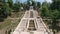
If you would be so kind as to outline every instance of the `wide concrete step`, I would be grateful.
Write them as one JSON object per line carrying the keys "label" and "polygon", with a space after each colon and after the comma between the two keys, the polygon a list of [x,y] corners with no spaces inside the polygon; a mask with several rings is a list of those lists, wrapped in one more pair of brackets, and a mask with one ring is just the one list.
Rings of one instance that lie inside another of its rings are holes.
{"label": "wide concrete step", "polygon": [[48,34],[48,33],[43,31],[37,32],[37,31],[33,33],[35,34]]}
{"label": "wide concrete step", "polygon": [[36,31],[32,32],[16,32],[13,34],[49,34],[46,32],[42,31],[38,32],[40,31]]}
{"label": "wide concrete step", "polygon": [[28,32],[22,32],[19,34],[31,34]]}

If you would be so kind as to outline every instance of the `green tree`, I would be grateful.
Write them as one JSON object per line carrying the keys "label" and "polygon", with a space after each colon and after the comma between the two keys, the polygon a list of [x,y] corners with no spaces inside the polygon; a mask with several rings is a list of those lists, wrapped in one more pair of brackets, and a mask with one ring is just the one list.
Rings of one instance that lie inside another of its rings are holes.
{"label": "green tree", "polygon": [[20,3],[19,2],[14,4],[13,9],[15,12],[19,12],[20,8]]}
{"label": "green tree", "polygon": [[[50,12],[50,16],[52,19],[52,23],[51,24],[53,32],[54,30],[54,29],[58,31],[60,31],[60,28],[58,24],[57,26],[58,22],[58,19],[60,19],[60,12],[57,10],[53,10],[51,11]],[[56,29],[56,27],[57,27],[57,28]]]}
{"label": "green tree", "polygon": [[36,5],[34,1],[32,1],[32,6],[35,6]]}
{"label": "green tree", "polygon": [[7,9],[5,9],[8,16],[11,15],[12,10],[6,2],[5,7]]}
{"label": "green tree", "polygon": [[13,6],[13,1],[12,0],[8,0],[9,7],[12,8]]}
{"label": "green tree", "polygon": [[10,10],[9,6],[5,0],[3,0],[2,3],[2,5],[0,7],[1,7],[0,10],[0,17],[8,17],[6,16],[10,15]]}
{"label": "green tree", "polygon": [[[60,30],[60,28],[58,24],[57,26],[58,22],[57,24],[58,20],[59,18],[60,20],[60,0],[52,0],[52,2],[50,6],[50,16],[52,20],[52,28],[54,32],[54,29],[58,31]],[[56,29],[56,27],[57,27],[57,28]]]}
{"label": "green tree", "polygon": [[51,9],[54,10],[56,9],[60,11],[60,0],[52,0]]}
{"label": "green tree", "polygon": [[51,12],[50,10],[50,15],[52,19],[60,19],[60,12],[57,10],[52,10]]}
{"label": "green tree", "polygon": [[45,2],[43,2],[42,7],[42,13],[41,11],[42,15],[43,16],[48,17],[49,15],[49,11],[47,5],[47,3]]}
{"label": "green tree", "polygon": [[30,6],[30,0],[27,0],[27,5]]}
{"label": "green tree", "polygon": [[37,2],[37,7],[40,8],[41,7],[41,3],[39,2]]}
{"label": "green tree", "polygon": [[47,7],[45,6],[43,6],[42,9],[42,16],[48,17],[49,15],[49,11]]}

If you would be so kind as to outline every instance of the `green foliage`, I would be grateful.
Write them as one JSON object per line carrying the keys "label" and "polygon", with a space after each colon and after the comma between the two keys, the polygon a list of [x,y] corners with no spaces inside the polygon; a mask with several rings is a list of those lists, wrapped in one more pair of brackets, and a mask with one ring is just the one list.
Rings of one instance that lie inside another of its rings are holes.
{"label": "green foliage", "polygon": [[53,19],[60,19],[60,12],[56,10],[52,10],[51,12],[50,10],[50,17]]}
{"label": "green foliage", "polygon": [[16,12],[20,10],[20,3],[19,2],[17,3],[13,3],[13,0],[4,0],[1,2],[0,11],[0,18],[5,18],[11,15],[12,11],[16,11]]}
{"label": "green foliage", "polygon": [[[60,26],[56,24],[58,24],[57,21],[58,23],[58,19],[60,19],[60,0],[52,0],[52,3],[43,2],[42,5],[42,9],[41,13],[43,17],[50,17],[48,18],[52,19],[52,23],[50,24],[53,31],[55,30],[54,29],[58,31],[60,31]],[[57,27],[57,28],[56,29],[56,27]],[[56,32],[54,32],[54,33],[55,33]]]}
{"label": "green foliage", "polygon": [[37,2],[37,7],[40,8],[41,7],[41,3],[39,2]]}
{"label": "green foliage", "polygon": [[31,6],[30,5],[30,0],[28,0],[27,3],[27,5]]}
{"label": "green foliage", "polygon": [[48,17],[49,15],[49,11],[45,2],[44,4],[43,2],[42,7],[42,13],[41,11],[42,15],[43,16]]}
{"label": "green foliage", "polygon": [[1,6],[0,7],[1,7],[0,12],[0,17],[7,17],[10,13],[10,9],[7,3],[5,3]]}
{"label": "green foliage", "polygon": [[7,1],[3,0],[3,4],[4,3]]}
{"label": "green foliage", "polygon": [[13,6],[13,1],[12,0],[8,0],[9,7],[12,8]]}
{"label": "green foliage", "polygon": [[48,16],[49,15],[49,11],[46,6],[43,6],[42,8],[42,12],[43,16]]}
{"label": "green foliage", "polygon": [[51,0],[53,1],[51,5],[51,9],[54,10],[56,9],[60,11],[60,0]]}
{"label": "green foliage", "polygon": [[19,12],[20,8],[20,3],[18,2],[19,3],[15,3],[13,7],[13,10],[17,12]]}
{"label": "green foliage", "polygon": [[32,1],[32,6],[35,6],[36,5],[34,1]]}
{"label": "green foliage", "polygon": [[[58,21],[56,20],[60,19],[60,0],[52,0],[52,2],[50,6],[51,11],[50,12],[50,16],[53,20],[52,21],[52,28],[54,32],[54,29],[58,31],[60,31],[60,26],[56,24],[59,24],[57,23]],[[56,27],[57,27],[57,28],[56,29]]]}
{"label": "green foliage", "polygon": [[[50,4],[49,6],[47,2],[43,2],[43,4],[42,4],[42,14],[43,14],[43,16],[46,16],[46,17],[51,17],[52,19],[59,19],[60,16],[60,14],[59,15],[60,11],[59,11],[60,9],[58,9],[59,8],[59,3],[57,4],[57,1],[54,0],[55,1]],[[53,9],[53,10],[50,10]],[[55,3],[54,2],[55,2]],[[51,6],[50,6],[51,5]],[[51,8],[51,9],[50,8]]]}

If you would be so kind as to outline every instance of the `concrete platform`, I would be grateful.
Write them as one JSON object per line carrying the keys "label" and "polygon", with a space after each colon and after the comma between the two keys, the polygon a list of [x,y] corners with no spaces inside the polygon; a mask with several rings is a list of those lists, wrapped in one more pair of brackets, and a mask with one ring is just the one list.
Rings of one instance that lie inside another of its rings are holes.
{"label": "concrete platform", "polygon": [[[16,29],[14,30],[13,34],[31,34],[30,31],[33,31],[32,34],[54,34],[50,32],[50,30],[46,26],[41,17],[37,18],[39,15],[38,15],[38,12],[34,10],[29,10],[29,11],[26,11],[22,19],[21,20]],[[33,30],[28,31],[29,25],[31,25],[30,22],[29,22],[30,20],[34,20],[34,26],[36,28],[36,30],[34,30],[34,31]],[[31,11],[33,12],[33,15],[32,15],[33,17],[31,17],[31,13],[30,13]],[[30,18],[31,17],[31,18]]]}

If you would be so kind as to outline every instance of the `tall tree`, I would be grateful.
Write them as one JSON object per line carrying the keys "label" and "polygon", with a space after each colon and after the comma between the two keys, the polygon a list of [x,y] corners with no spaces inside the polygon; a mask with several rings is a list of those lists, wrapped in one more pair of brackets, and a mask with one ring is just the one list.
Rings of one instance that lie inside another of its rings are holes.
{"label": "tall tree", "polygon": [[14,4],[13,9],[15,12],[19,12],[20,8],[20,3],[19,2]]}
{"label": "tall tree", "polygon": [[12,8],[13,6],[13,1],[12,0],[8,0],[9,7]]}
{"label": "tall tree", "polygon": [[40,8],[41,7],[41,3],[39,2],[37,2],[37,7]]}
{"label": "tall tree", "polygon": [[[60,0],[52,0],[52,2],[50,8],[51,12],[50,10],[50,16],[52,19],[52,26],[53,32],[55,28],[58,32],[60,29],[58,24],[57,26],[58,22],[57,24],[58,21],[56,20],[60,19]],[[56,27],[57,27],[57,28],[56,29]]]}
{"label": "tall tree", "polygon": [[51,8],[52,10],[56,9],[60,11],[60,0],[52,0]]}
{"label": "tall tree", "polygon": [[47,2],[43,2],[42,5],[42,16],[48,17],[49,15],[49,11],[47,6]]}

